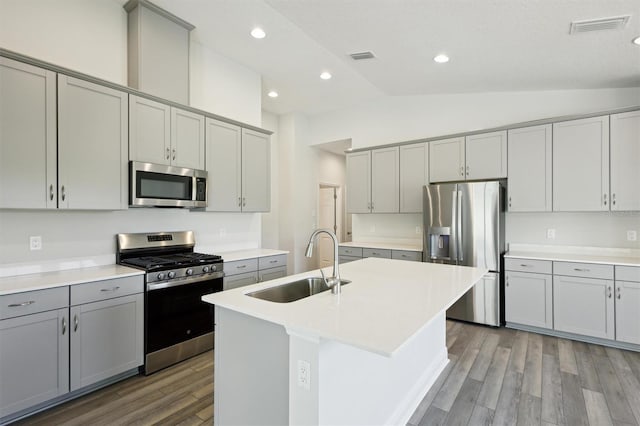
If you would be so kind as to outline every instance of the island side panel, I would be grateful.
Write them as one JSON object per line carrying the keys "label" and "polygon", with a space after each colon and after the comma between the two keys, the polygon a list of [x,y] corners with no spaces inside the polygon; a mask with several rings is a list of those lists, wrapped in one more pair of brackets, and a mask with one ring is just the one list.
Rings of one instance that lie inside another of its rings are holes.
{"label": "island side panel", "polygon": [[406,424],[410,417],[448,362],[446,339],[445,313],[442,312],[415,334],[391,357],[387,357],[333,341],[321,340],[318,357],[319,369],[319,411],[318,416],[320,425],[361,425]]}
{"label": "island side panel", "polygon": [[220,307],[215,305],[215,341],[214,414],[215,424],[224,425],[284,425],[289,423],[289,338],[283,326],[272,323]]}

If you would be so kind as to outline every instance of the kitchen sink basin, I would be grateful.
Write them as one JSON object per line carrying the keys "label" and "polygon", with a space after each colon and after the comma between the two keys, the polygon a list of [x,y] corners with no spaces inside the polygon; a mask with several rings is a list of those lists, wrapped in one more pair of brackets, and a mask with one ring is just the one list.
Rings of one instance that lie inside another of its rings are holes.
{"label": "kitchen sink basin", "polygon": [[[316,294],[329,290],[322,277],[311,277],[269,288],[249,293],[246,295],[253,297],[273,302],[282,303],[289,303]],[[348,280],[341,280],[341,285],[345,285],[351,282]]]}

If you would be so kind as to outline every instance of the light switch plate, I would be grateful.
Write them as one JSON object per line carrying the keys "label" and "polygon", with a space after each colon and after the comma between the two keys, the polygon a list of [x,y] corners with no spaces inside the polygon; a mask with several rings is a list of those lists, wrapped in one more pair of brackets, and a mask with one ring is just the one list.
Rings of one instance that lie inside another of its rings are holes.
{"label": "light switch plate", "polygon": [[637,231],[633,230],[628,230],[627,233],[627,240],[630,241],[636,241],[637,239]]}
{"label": "light switch plate", "polygon": [[549,229],[547,229],[547,239],[555,239],[556,234],[556,230],[551,228]]}
{"label": "light switch plate", "polygon": [[42,248],[42,237],[40,236],[31,236],[29,237],[30,249],[32,251],[37,250],[41,250]]}

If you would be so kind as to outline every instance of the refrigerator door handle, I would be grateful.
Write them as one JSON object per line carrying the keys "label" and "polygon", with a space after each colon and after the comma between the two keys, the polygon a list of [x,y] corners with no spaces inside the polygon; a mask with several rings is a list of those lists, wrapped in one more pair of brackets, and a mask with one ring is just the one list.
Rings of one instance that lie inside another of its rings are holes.
{"label": "refrigerator door handle", "polygon": [[457,222],[459,214],[458,204],[457,189],[454,189],[452,196],[452,210],[450,244],[451,244],[450,251],[451,263],[457,264],[458,258],[458,231]]}
{"label": "refrigerator door handle", "polygon": [[463,232],[462,225],[462,191],[458,190],[456,196],[457,201],[456,202],[457,206],[456,219],[456,223],[455,227],[456,231],[456,247],[458,251],[456,255],[459,262],[463,262],[464,261],[462,245],[462,236]]}

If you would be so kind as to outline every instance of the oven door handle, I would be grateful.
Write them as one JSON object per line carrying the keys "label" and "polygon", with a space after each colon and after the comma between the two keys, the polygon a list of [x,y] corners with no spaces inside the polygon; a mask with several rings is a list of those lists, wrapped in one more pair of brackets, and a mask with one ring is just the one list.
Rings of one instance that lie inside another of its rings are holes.
{"label": "oven door handle", "polygon": [[160,282],[148,283],[146,287],[148,291],[160,290],[161,289],[191,284],[199,282],[222,278],[224,277],[224,271],[219,271],[202,276],[190,277],[174,280],[164,281]]}

